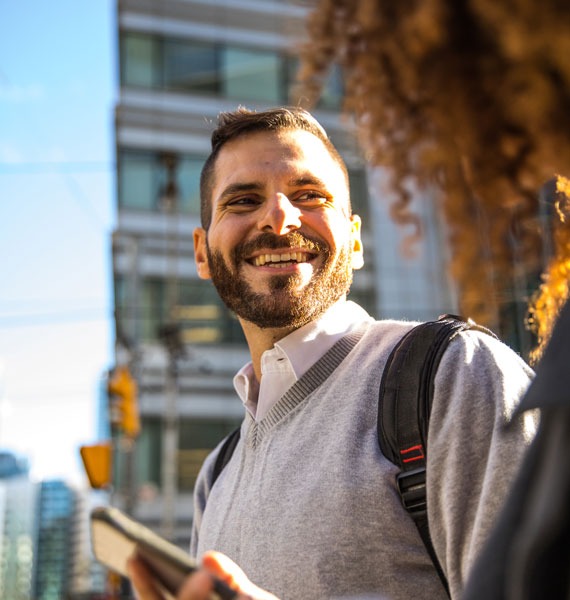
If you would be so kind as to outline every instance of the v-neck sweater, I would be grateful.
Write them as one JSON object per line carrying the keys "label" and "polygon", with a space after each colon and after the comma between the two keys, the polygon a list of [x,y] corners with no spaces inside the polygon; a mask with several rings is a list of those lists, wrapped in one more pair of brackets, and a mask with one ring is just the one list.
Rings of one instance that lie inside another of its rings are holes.
{"label": "v-neck sweater", "polygon": [[[246,413],[241,429],[241,438],[232,458],[213,487],[210,480],[218,448],[206,459],[195,489],[195,506],[191,551],[197,556],[212,548],[227,554],[241,566],[252,581],[284,600],[367,597],[407,600],[414,597],[436,599],[446,596],[413,522],[402,506],[395,483],[397,468],[380,453],[377,435],[378,393],[382,371],[391,348],[415,323],[379,320],[343,337],[295,383],[259,423]],[[532,372],[514,352],[498,341],[480,332],[469,331],[456,336],[445,353],[436,376],[428,446],[428,511],[433,544],[451,585],[452,597],[459,597],[469,568],[483,542],[529,441],[522,422],[505,429],[505,424],[529,382]]]}

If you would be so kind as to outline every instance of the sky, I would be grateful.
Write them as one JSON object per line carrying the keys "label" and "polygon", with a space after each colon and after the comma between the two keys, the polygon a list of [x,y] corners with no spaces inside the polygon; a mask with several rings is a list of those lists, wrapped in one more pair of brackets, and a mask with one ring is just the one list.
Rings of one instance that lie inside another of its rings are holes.
{"label": "sky", "polygon": [[115,218],[113,114],[117,91],[114,0],[0,0],[0,447],[28,456],[34,479],[62,478],[80,483],[86,481],[79,455],[79,445],[97,442],[96,411],[103,376],[113,360],[111,235]]}

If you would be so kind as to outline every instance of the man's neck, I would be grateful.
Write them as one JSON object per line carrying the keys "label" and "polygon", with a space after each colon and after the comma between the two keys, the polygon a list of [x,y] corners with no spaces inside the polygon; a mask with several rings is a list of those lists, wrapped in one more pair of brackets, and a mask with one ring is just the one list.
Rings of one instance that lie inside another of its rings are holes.
{"label": "man's neck", "polygon": [[[261,357],[264,352],[273,348],[276,343],[301,327],[297,326],[292,326],[277,328],[261,328],[253,323],[238,317],[246,339],[250,352],[253,369],[258,382],[261,382]],[[318,314],[313,320],[318,320],[334,306],[339,303],[346,303],[346,296],[343,296],[334,304],[330,306],[323,312]]]}
{"label": "man's neck", "polygon": [[253,369],[258,382],[261,380],[261,357],[264,352],[274,347],[274,344],[288,335],[297,329],[296,327],[270,328],[261,328],[251,322],[239,319],[249,348]]}

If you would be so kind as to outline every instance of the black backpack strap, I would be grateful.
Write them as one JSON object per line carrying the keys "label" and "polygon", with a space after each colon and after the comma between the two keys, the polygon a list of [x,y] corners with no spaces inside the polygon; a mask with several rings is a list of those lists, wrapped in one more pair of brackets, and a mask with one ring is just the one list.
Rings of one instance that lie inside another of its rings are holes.
{"label": "black backpack strap", "polygon": [[222,471],[230,460],[239,441],[241,427],[238,427],[227,436],[218,453],[214,467],[211,485],[213,486]]}
{"label": "black backpack strap", "polygon": [[404,506],[415,522],[422,539],[446,590],[449,594],[447,581],[436,555],[430,537],[427,516],[426,487],[426,458],[428,427],[434,390],[435,374],[448,343],[460,332],[469,329],[478,329],[493,335],[490,331],[469,320],[453,315],[443,315],[436,321],[429,321],[412,328],[396,345],[389,356],[382,376],[379,393],[378,432],[379,445],[384,455],[401,469],[397,477],[397,485]]}

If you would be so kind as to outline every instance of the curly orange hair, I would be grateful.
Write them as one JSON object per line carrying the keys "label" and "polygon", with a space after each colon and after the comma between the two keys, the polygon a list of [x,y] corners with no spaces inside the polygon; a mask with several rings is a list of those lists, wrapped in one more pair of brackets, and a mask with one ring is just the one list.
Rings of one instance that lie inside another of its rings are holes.
{"label": "curly orange hair", "polygon": [[[300,83],[303,97],[309,97],[309,105],[317,99],[330,66],[337,62],[344,71],[346,111],[355,116],[366,157],[372,164],[386,168],[397,198],[391,210],[396,223],[415,223],[409,206],[412,187],[440,189],[440,205],[447,223],[452,253],[450,271],[458,286],[462,311],[483,323],[498,329],[500,306],[511,297],[516,278],[527,278],[543,269],[543,231],[539,213],[539,191],[544,182],[570,168],[570,4],[562,0],[547,0],[539,3],[528,0],[414,0],[315,0],[308,21],[308,44],[301,52]],[[547,335],[539,321],[545,322],[569,292],[549,283],[545,274],[540,303],[532,308],[532,325],[543,340]],[[559,219],[553,224],[557,264],[569,266],[568,223]],[[561,296],[555,303],[547,304],[543,298]]]}

